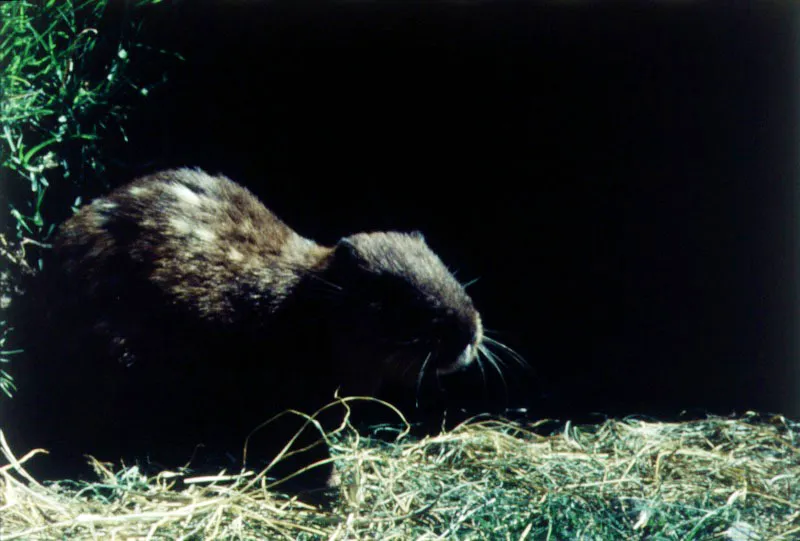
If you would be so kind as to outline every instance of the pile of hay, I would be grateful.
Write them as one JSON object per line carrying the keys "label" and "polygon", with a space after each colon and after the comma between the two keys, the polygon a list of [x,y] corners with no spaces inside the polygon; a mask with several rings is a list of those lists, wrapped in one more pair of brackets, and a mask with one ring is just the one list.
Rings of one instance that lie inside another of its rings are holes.
{"label": "pile of hay", "polygon": [[701,421],[662,423],[634,419],[610,420],[591,426],[564,425],[557,433],[542,437],[535,426],[496,420],[474,420],[444,434],[415,441],[405,436],[394,442],[360,436],[348,426],[330,441],[342,481],[339,495],[326,508],[317,508],[268,490],[269,482],[264,474],[192,478],[168,472],[148,479],[134,467],[115,473],[97,463],[98,479],[95,483],[63,482],[44,487],[25,473],[25,461],[35,459],[34,452],[15,460],[3,439],[2,445],[8,464],[0,467],[0,538],[5,540],[71,538],[122,539],[509,539],[596,540],[619,539],[720,539],[738,541],[761,539],[800,539],[800,424],[779,416],[765,418],[751,413],[740,418],[711,418]]}

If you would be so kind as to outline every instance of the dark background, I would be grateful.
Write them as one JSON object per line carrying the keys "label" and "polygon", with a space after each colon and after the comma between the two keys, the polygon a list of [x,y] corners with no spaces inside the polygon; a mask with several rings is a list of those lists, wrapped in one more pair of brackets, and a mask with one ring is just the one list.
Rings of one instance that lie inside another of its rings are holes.
{"label": "dark background", "polygon": [[485,388],[476,369],[448,384],[450,403],[476,412],[505,406],[528,407],[531,417],[586,418],[594,412],[674,417],[683,411],[727,414],[751,409],[800,415],[800,364],[796,339],[798,295],[797,136],[797,18],[789,2],[760,3],[760,7],[718,9],[704,3],[458,2],[184,2],[167,3],[148,11],[142,41],[186,56],[183,63],[166,56],[145,66],[143,77],[157,77],[166,69],[170,80],[144,100],[128,124],[129,144],[115,152],[120,160],[109,170],[115,184],[166,166],[194,165],[225,174],[248,186],[300,233],[326,244],[357,230],[419,229],[462,281],[481,278],[470,290],[487,326],[530,361],[532,374],[507,369],[508,393],[490,369]]}

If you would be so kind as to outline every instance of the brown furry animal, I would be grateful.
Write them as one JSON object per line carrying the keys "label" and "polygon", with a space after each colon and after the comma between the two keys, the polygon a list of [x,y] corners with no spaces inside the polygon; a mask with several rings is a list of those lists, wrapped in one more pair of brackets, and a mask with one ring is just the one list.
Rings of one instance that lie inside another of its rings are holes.
{"label": "brown furry animal", "polygon": [[[412,387],[426,374],[446,374],[470,365],[483,345],[482,322],[468,295],[418,233],[360,233],[342,239],[333,247],[321,246],[295,233],[243,187],[222,176],[211,176],[197,169],[176,169],[141,178],[87,205],[61,227],[55,243],[57,285],[50,293],[55,325],[62,333],[57,363],[36,367],[38,391],[29,395],[39,406],[61,411],[54,423],[46,412],[38,417],[41,441],[33,442],[73,456],[89,451],[103,459],[147,457],[170,468],[187,461],[198,443],[217,453],[238,452],[250,431],[277,412],[289,407],[311,412],[332,399],[337,388],[341,395],[375,395],[386,381],[399,381]],[[251,443],[248,453],[268,460],[287,435],[272,431]],[[326,468],[309,484],[317,484],[332,473]]]}

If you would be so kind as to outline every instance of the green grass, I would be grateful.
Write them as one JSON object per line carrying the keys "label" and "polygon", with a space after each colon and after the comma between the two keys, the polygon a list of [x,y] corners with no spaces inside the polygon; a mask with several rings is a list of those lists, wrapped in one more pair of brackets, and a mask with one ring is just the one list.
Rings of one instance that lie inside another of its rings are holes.
{"label": "green grass", "polygon": [[58,536],[149,537],[153,539],[267,539],[636,540],[792,540],[800,537],[800,424],[780,416],[765,417],[749,414],[739,418],[711,418],[699,421],[665,423],[628,419],[583,426],[565,425],[558,433],[540,435],[536,424],[521,425],[502,420],[474,420],[446,433],[418,440],[411,439],[398,429],[399,439],[389,442],[360,435],[348,425],[328,438],[342,482],[329,506],[310,506],[273,490],[265,472],[193,478],[186,472],[166,472],[149,478],[130,468],[117,471],[97,464],[98,482],[62,482],[46,487],[25,478],[24,461],[37,459],[29,454],[13,466],[0,467],[0,503],[5,519],[0,531],[4,539],[51,539]]}
{"label": "green grass", "polygon": [[[84,189],[103,180],[104,165],[108,157],[104,155],[102,142],[109,137],[125,138],[124,125],[129,113],[132,96],[145,97],[153,87],[137,83],[131,75],[131,62],[152,52],[135,38],[139,23],[133,17],[138,8],[159,0],[140,1],[127,7],[128,18],[121,33],[110,35],[103,28],[103,18],[111,0],[53,0],[41,1],[11,0],[0,3],[0,194],[1,212],[9,212],[11,220],[0,220],[0,271],[10,278],[0,280],[0,298],[10,300],[0,304],[0,320],[7,320],[2,314],[18,292],[21,274],[35,274],[43,266],[41,255],[56,224],[81,203],[80,195]],[[0,368],[0,391],[8,395],[13,388],[9,373]],[[0,349],[0,363],[7,363],[12,351]],[[0,330],[6,340],[12,324],[3,323]],[[48,197],[48,193],[61,186],[58,197]]]}

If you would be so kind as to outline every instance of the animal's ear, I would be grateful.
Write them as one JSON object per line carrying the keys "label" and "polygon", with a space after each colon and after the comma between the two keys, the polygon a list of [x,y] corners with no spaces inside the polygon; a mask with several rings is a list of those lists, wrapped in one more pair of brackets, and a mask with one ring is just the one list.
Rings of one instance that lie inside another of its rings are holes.
{"label": "animal's ear", "polygon": [[342,237],[337,243],[335,247],[335,253],[337,258],[346,258],[359,259],[359,255],[358,250],[351,238],[347,237]]}
{"label": "animal's ear", "polygon": [[337,269],[342,270],[347,273],[352,274],[354,269],[368,268],[363,251],[363,247],[359,247],[359,242],[357,238],[350,237],[346,237],[339,240],[335,246],[333,254],[333,269]]}
{"label": "animal's ear", "polygon": [[418,230],[415,230],[410,233],[411,236],[419,240],[424,242],[425,238],[422,232]]}
{"label": "animal's ear", "polygon": [[337,249],[342,248],[346,249],[355,250],[355,247],[352,241],[349,237],[344,237],[338,240],[336,247]]}

